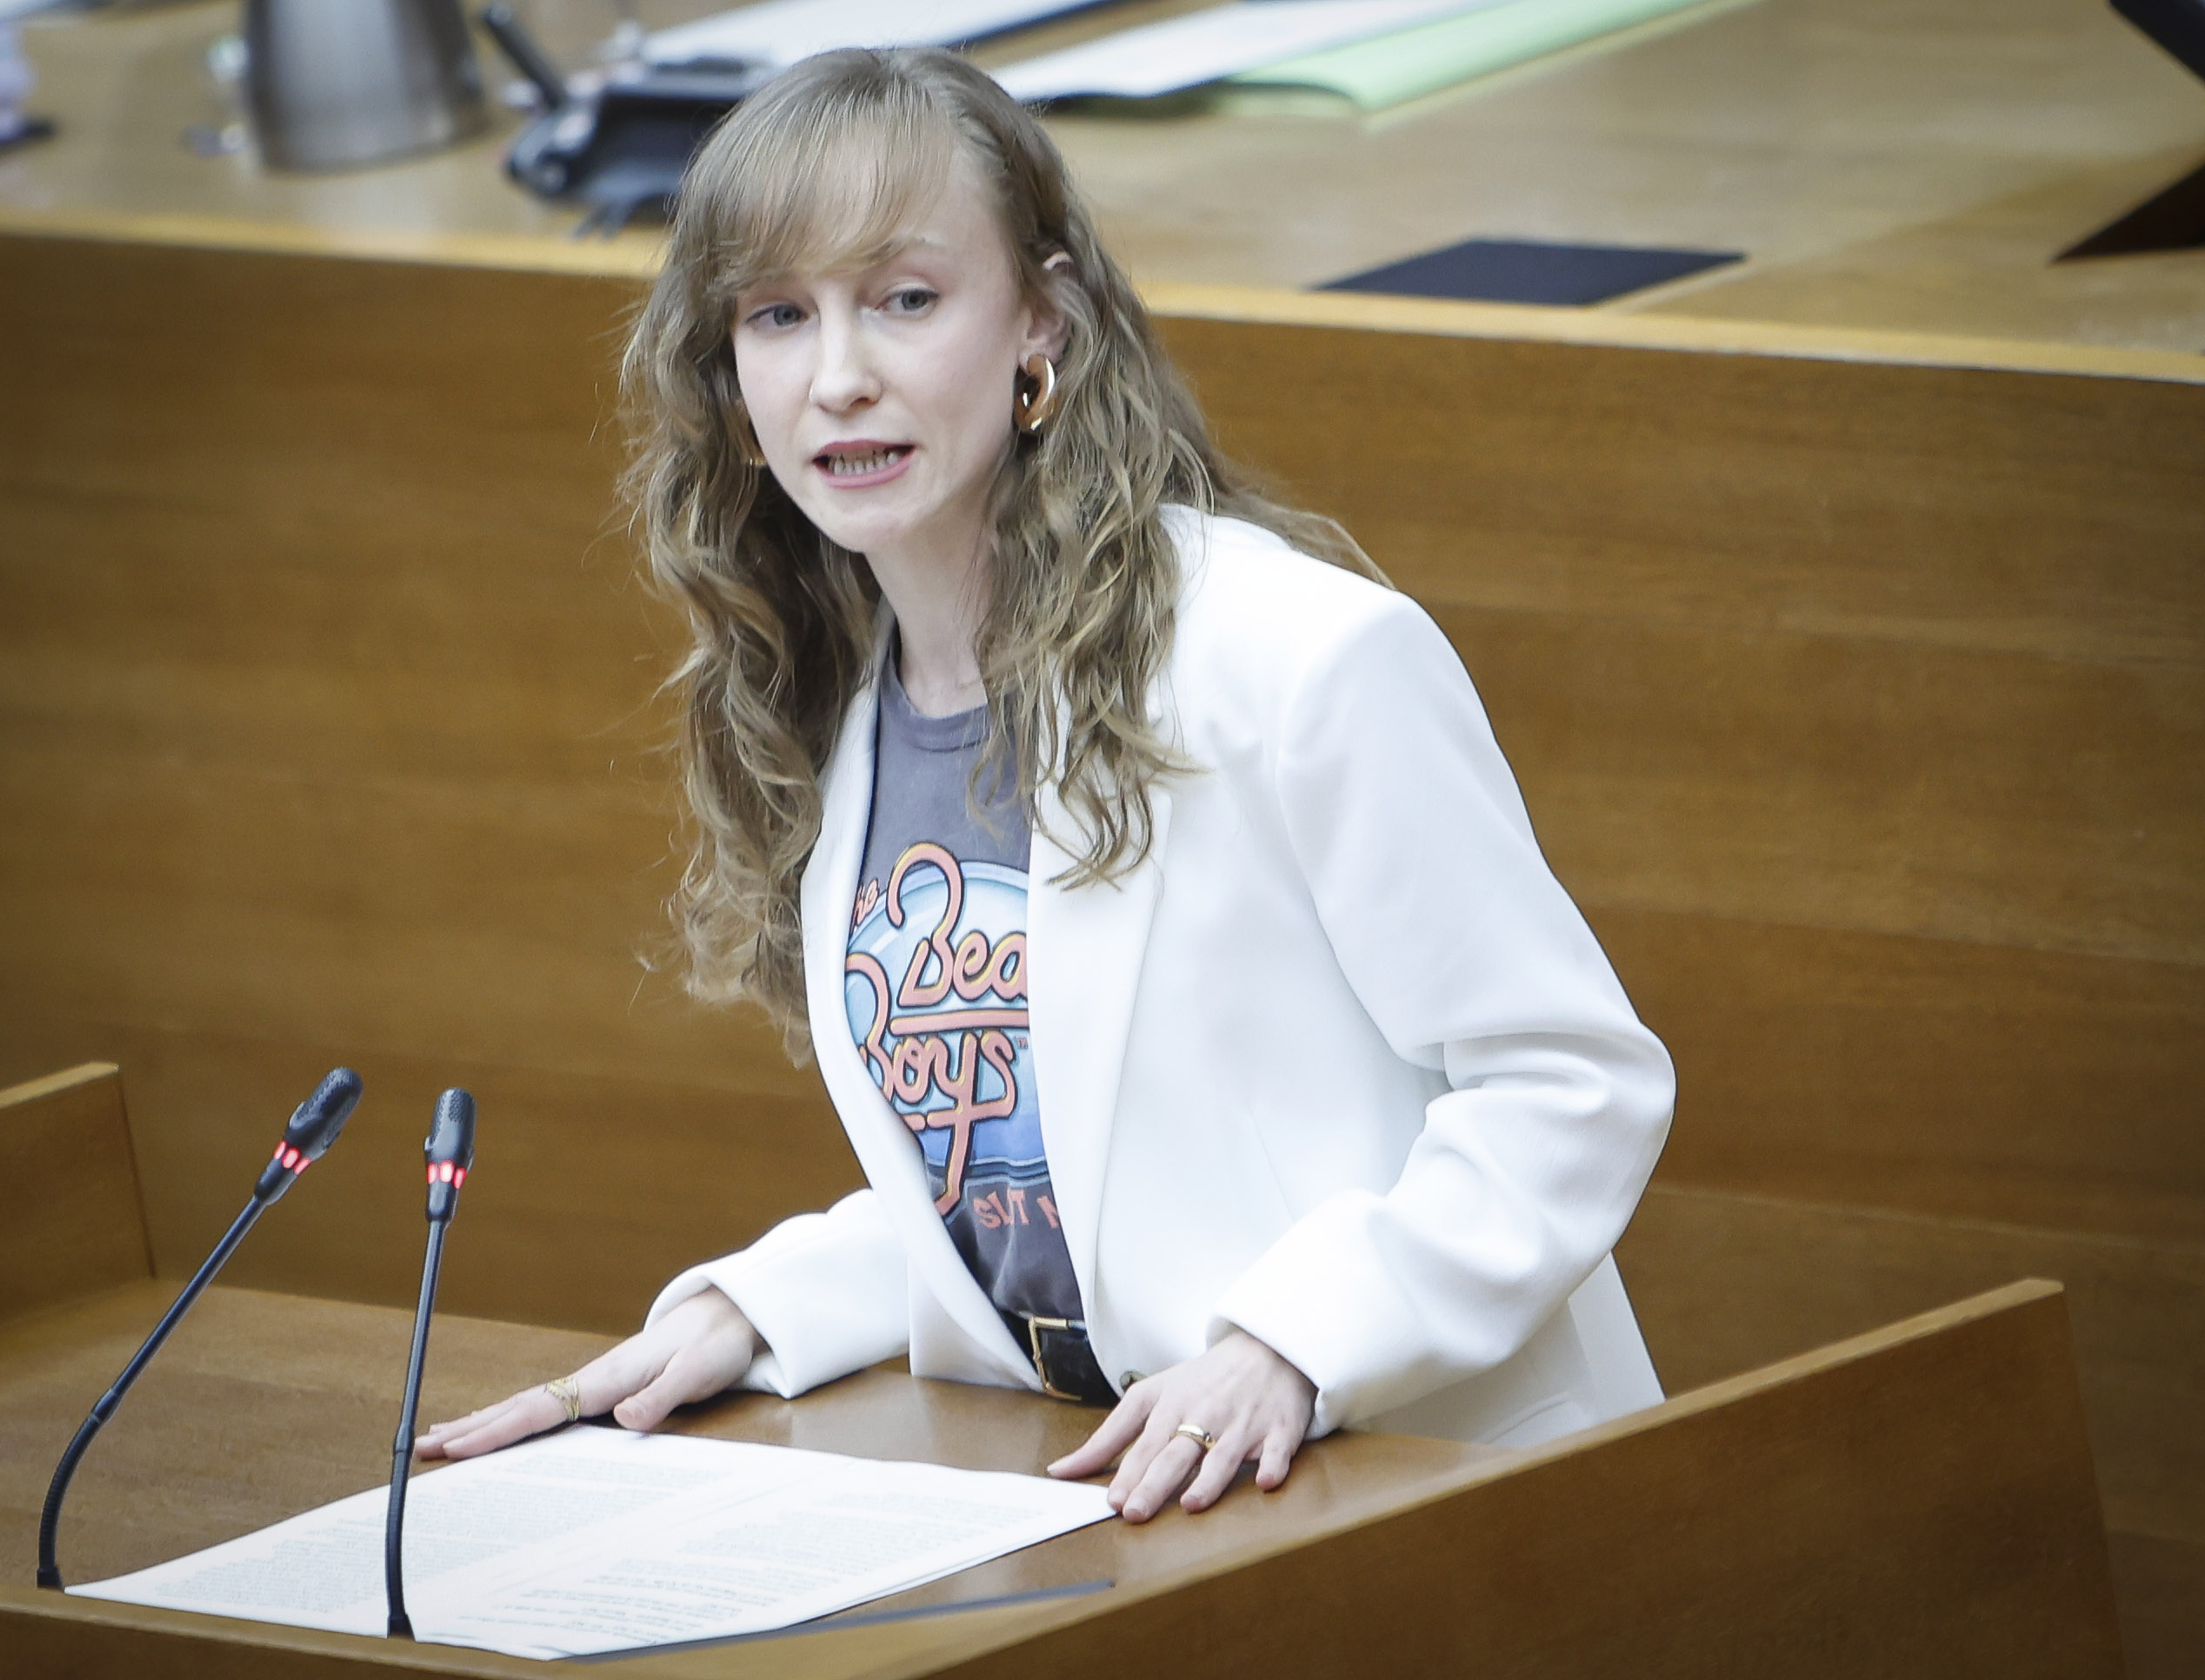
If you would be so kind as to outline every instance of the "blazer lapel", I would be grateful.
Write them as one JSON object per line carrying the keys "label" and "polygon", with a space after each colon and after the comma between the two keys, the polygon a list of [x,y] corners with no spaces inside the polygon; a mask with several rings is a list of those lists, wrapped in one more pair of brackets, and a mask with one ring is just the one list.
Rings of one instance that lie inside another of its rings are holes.
{"label": "blazer lapel", "polygon": [[1029,1016],[1043,1130],[1056,1200],[1082,1299],[1093,1315],[1099,1221],[1112,1126],[1142,959],[1162,886],[1162,867],[1171,811],[1170,790],[1160,783],[1151,786],[1152,845],[1140,867],[1114,881],[1067,890],[1057,882],[1075,862],[1050,836],[1078,833],[1050,787],[1040,794],[1042,824],[1033,835],[1029,883]]}
{"label": "blazer lapel", "polygon": [[[1091,1319],[1096,1311],[1096,1263],[1101,1211],[1121,1079],[1147,943],[1161,895],[1173,803],[1168,778],[1150,785],[1151,844],[1140,867],[1113,881],[1069,890],[1058,883],[1075,862],[1052,836],[1073,837],[1079,832],[1050,783],[1036,797],[1041,821],[1032,837],[1029,883],[1029,1010],[1042,1125],[1054,1193],[1082,1301]],[[1162,511],[1167,531],[1177,547],[1182,603],[1208,565],[1202,519],[1189,509],[1168,506]],[[1172,673],[1167,670],[1149,695],[1149,715],[1163,723],[1168,741],[1181,750]]]}
{"label": "blazer lapel", "polygon": [[800,885],[807,1000],[815,1060],[865,1174],[896,1231],[909,1263],[967,1336],[1032,1386],[1039,1386],[1030,1365],[963,1261],[939,1217],[913,1135],[874,1083],[848,1026],[843,966],[869,816],[874,778],[878,684],[862,690],[853,702],[823,778],[823,829]]}

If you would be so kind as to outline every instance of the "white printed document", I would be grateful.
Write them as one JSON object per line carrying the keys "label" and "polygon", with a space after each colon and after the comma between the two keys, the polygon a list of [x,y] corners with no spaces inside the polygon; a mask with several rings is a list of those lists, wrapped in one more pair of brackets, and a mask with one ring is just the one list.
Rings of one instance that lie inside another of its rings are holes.
{"label": "white printed document", "polygon": [[706,60],[783,66],[818,52],[850,46],[956,45],[1035,23],[1086,3],[1084,0],[767,0],[650,34],[643,55],[653,64],[668,65]]}
{"label": "white printed document", "polygon": [[[1102,1488],[1033,1477],[869,1460],[787,1448],[581,1427],[416,1477],[409,1490],[404,1547],[406,1606],[417,1639],[545,1659],[764,1631],[809,1620],[970,1567],[1112,1516]],[[377,1487],[239,1538],[143,1571],[70,1590],[79,1596],[379,1637],[387,1628],[382,1551],[388,1488]]]}
{"label": "white printed document", "polygon": [[1158,97],[1326,49],[1502,3],[1498,0],[1242,0],[1101,37],[1091,42],[1009,65],[994,72],[995,79],[1012,96],[1024,102],[1093,95],[1136,98]]}

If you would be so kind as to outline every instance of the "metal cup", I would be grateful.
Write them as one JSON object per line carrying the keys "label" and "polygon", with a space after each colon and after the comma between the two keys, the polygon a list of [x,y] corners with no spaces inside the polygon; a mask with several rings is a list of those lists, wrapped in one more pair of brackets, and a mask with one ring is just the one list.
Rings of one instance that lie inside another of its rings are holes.
{"label": "metal cup", "polygon": [[480,73],[459,0],[245,0],[248,106],[263,162],[279,170],[322,170],[363,165],[445,146],[482,130],[487,121]]}

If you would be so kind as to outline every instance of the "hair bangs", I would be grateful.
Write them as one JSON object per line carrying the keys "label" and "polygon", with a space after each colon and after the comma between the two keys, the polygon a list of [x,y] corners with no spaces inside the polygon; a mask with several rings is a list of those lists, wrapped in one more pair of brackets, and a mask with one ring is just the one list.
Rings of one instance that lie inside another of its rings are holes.
{"label": "hair bangs", "polygon": [[776,110],[771,88],[729,123],[717,157],[701,157],[683,195],[696,194],[713,250],[716,288],[723,297],[796,272],[845,273],[871,266],[893,255],[945,189],[961,150],[956,118],[909,87],[891,83],[842,89],[844,97],[794,110]]}

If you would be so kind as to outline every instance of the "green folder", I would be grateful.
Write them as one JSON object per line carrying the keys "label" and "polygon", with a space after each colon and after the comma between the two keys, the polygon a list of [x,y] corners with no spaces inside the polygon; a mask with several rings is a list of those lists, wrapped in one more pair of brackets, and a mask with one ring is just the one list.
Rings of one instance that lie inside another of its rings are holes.
{"label": "green folder", "polygon": [[1510,0],[1509,3],[1482,9],[1235,75],[1233,85],[1312,86],[1341,93],[1365,110],[1381,110],[1613,32],[1698,5],[1709,0]]}

